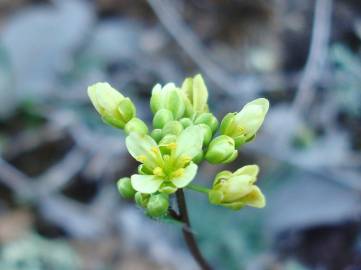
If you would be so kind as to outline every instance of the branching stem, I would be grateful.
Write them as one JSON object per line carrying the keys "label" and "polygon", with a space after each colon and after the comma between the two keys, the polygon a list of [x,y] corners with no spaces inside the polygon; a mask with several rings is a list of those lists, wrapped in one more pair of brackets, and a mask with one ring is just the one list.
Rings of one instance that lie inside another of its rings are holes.
{"label": "branching stem", "polygon": [[194,184],[191,184],[187,185],[187,188],[198,192],[204,193],[208,193],[210,190],[208,188],[198,185]]}

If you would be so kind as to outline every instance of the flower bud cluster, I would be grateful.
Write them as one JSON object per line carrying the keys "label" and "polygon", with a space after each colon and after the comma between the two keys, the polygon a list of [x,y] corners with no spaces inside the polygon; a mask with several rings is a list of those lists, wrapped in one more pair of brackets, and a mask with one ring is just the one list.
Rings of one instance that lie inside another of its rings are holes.
{"label": "flower bud cluster", "polygon": [[[197,172],[198,164],[204,160],[212,164],[224,164],[234,161],[237,157],[240,146],[254,139],[263,122],[269,107],[268,100],[263,98],[257,99],[246,104],[239,113],[228,113],[219,124],[218,118],[209,111],[208,100],[208,91],[201,74],[185,79],[180,88],[173,83],[169,83],[162,86],[158,84],[153,87],[150,100],[150,106],[153,116],[151,130],[141,119],[136,116],[136,109],[132,101],[116,90],[107,83],[96,83],[88,88],[88,95],[95,108],[106,123],[116,128],[123,129],[126,135],[126,145],[130,154],[140,163],[137,174],[119,179],[117,185],[120,195],[127,199],[133,199],[139,207],[145,209],[146,214],[155,218],[167,215],[169,206],[169,197],[179,189],[187,187],[193,180]],[[221,172],[217,175],[212,188],[207,191],[210,203],[227,207],[233,209],[239,209],[246,205],[257,207],[263,207],[265,202],[263,195],[254,184],[259,170],[256,164],[242,168],[233,173],[226,171]]]}

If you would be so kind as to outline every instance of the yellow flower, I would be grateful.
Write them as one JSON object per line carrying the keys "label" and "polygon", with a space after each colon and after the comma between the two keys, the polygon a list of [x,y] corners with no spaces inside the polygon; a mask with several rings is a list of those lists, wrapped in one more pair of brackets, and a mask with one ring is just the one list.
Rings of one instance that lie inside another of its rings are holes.
{"label": "yellow flower", "polygon": [[[157,145],[153,138],[147,135],[143,135],[138,133],[131,133],[126,139],[126,145],[130,154],[138,161],[142,164],[139,169],[140,174],[131,175],[131,183],[134,189],[139,192],[149,194],[158,191],[166,193],[173,193],[179,188],[183,188],[191,182],[195,176],[197,171],[197,165],[191,161],[196,156],[202,151],[203,137],[200,126],[192,126],[185,129],[175,138],[175,141],[171,140],[169,143]],[[167,148],[169,151],[161,151],[161,148]]]}

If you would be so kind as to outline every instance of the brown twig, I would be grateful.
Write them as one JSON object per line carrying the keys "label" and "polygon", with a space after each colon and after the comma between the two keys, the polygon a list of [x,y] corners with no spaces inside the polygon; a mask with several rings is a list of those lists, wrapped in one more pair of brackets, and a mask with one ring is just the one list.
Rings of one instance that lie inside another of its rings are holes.
{"label": "brown twig", "polygon": [[184,223],[183,230],[183,235],[189,249],[192,255],[199,265],[203,270],[210,270],[212,269],[206,260],[201,253],[196,241],[194,235],[190,229],[191,227],[189,218],[187,208],[186,202],[184,194],[183,189],[178,189],[176,193],[177,202],[179,210],[180,220]]}

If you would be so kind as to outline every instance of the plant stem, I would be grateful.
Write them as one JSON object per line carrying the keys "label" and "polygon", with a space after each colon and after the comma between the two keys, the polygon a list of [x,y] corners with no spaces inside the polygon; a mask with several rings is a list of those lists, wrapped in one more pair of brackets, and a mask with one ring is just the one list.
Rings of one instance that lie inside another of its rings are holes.
{"label": "plant stem", "polygon": [[208,193],[210,190],[209,189],[199,185],[193,184],[188,184],[190,185],[185,186],[189,189],[199,192],[204,193]]}
{"label": "plant stem", "polygon": [[192,255],[199,265],[203,270],[210,270],[212,269],[201,253],[198,246],[195,238],[194,235],[191,230],[191,225],[189,219],[186,203],[185,197],[184,194],[183,189],[178,189],[176,193],[177,202],[179,210],[180,217],[182,222],[184,223],[182,231],[183,231],[183,235],[189,249]]}

